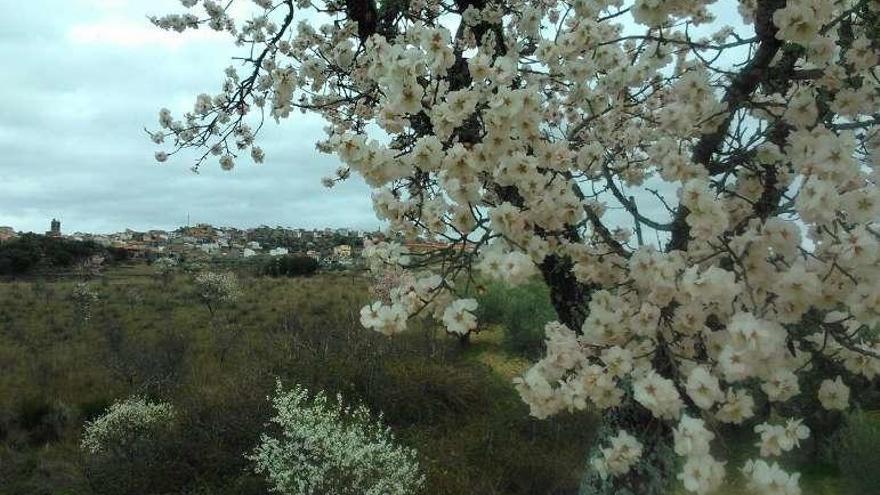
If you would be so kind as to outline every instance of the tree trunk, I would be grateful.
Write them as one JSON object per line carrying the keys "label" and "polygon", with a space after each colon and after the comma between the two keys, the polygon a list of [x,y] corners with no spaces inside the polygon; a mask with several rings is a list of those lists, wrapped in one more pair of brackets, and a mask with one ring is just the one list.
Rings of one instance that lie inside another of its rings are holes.
{"label": "tree trunk", "polygon": [[572,261],[568,258],[551,255],[546,258],[540,266],[543,278],[550,291],[550,298],[556,312],[559,321],[577,333],[581,334],[581,328],[588,313],[588,305],[594,287],[588,286],[577,281],[572,271],[573,265]]}
{"label": "tree trunk", "polygon": [[[672,429],[669,425],[656,419],[645,409],[628,396],[621,405],[602,414],[600,427],[586,460],[585,472],[580,489],[580,495],[666,495],[674,478],[676,456],[673,449]],[[588,305],[595,287],[578,282],[573,274],[571,259],[549,255],[541,265],[542,275],[550,290],[551,301],[556,311],[559,321],[579,334],[588,314]],[[588,462],[602,453],[600,449],[607,446],[609,437],[614,436],[621,429],[636,437],[643,446],[643,456],[626,475],[602,479]],[[654,367],[661,373],[667,373],[671,368],[668,355],[661,352],[655,357]]]}
{"label": "tree trunk", "polygon": [[643,452],[639,461],[624,475],[602,479],[592,467],[588,465],[580,488],[580,495],[667,495],[670,491],[670,487],[674,479],[676,455],[673,449],[672,430],[668,425],[654,418],[648,411],[632,400],[626,400],[621,406],[610,411],[602,416],[602,422],[596,438],[588,456],[588,461],[600,455],[600,449],[607,446],[609,437],[614,436],[621,429],[636,437],[643,447]]}

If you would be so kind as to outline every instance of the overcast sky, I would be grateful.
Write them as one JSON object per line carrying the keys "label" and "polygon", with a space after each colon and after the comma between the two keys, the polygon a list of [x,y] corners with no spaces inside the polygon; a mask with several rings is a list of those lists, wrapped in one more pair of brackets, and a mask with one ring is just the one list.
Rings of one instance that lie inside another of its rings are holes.
{"label": "overcast sky", "polygon": [[[230,173],[221,171],[215,160],[205,165],[198,176],[189,170],[193,160],[178,155],[161,165],[152,158],[157,148],[142,129],[158,129],[157,110],[166,106],[177,116],[191,109],[197,93],[215,94],[236,51],[229,37],[206,29],[181,34],[164,32],[152,26],[146,16],[182,11],[178,0],[0,0],[0,54],[7,63],[0,86],[0,224],[22,231],[46,231],[52,217],[62,219],[62,231],[109,232],[126,229],[173,228],[189,222],[242,227],[259,226],[378,228],[380,224],[372,211],[368,188],[357,176],[329,191],[320,185],[320,177],[332,174],[339,164],[334,157],[317,153],[313,144],[324,135],[320,117],[298,114],[278,125],[269,120],[259,140],[268,157],[264,165],[254,166],[248,156]],[[733,1],[721,1],[711,7],[722,23],[732,23],[747,38],[754,31],[741,24]],[[661,222],[668,214],[652,196],[633,191],[642,209]],[[611,223],[631,224],[622,212],[609,211]]]}
{"label": "overcast sky", "polygon": [[151,25],[145,16],[180,11],[178,0],[0,0],[0,55],[7,63],[0,85],[0,223],[22,231],[46,231],[52,217],[61,218],[63,231],[111,232],[124,229],[173,228],[188,221],[243,227],[265,224],[298,227],[337,227],[374,228],[380,225],[371,209],[368,187],[356,178],[329,191],[320,185],[320,177],[330,174],[338,165],[336,158],[318,153],[313,145],[322,135],[322,122],[318,117],[299,115],[277,125],[270,123],[264,129],[261,145],[268,155],[265,165],[253,166],[247,158],[231,173],[222,172],[214,161],[196,175],[188,170],[192,162],[178,157],[160,166],[152,157],[157,148],[144,133],[143,128],[157,129],[157,109],[167,105],[177,116],[190,109],[198,92],[216,93],[234,50],[229,38],[204,30],[188,35],[164,33]]}

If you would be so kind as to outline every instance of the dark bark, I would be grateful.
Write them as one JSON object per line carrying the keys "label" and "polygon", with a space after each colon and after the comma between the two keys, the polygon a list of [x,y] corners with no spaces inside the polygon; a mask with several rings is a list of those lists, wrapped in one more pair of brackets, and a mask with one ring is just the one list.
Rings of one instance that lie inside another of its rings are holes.
{"label": "dark bark", "polygon": [[590,452],[590,459],[600,454],[600,449],[606,446],[608,437],[615,436],[619,430],[624,430],[638,439],[642,444],[643,452],[640,460],[624,475],[603,479],[589,467],[581,485],[580,495],[667,495],[674,479],[676,456],[674,452],[672,431],[670,427],[654,418],[648,411],[630,399],[611,413],[602,415],[602,424],[595,443]]}
{"label": "dark bark", "polygon": [[390,0],[382,2],[378,8],[375,0],[345,0],[345,10],[348,18],[358,22],[358,37],[362,42],[374,34],[379,34],[391,39],[395,33],[394,24],[400,16],[408,10],[408,4],[400,0]]}
{"label": "dark bark", "polygon": [[720,148],[737,111],[748,101],[761,83],[767,80],[770,73],[768,69],[773,59],[782,46],[782,42],[776,38],[777,28],[772,21],[773,12],[785,6],[785,0],[764,0],[758,2],[755,25],[756,33],[759,39],[759,47],[744,69],[735,76],[728,87],[722,101],[726,104],[727,116],[715,132],[704,134],[693,148],[692,156],[693,162],[705,165],[711,174],[723,173],[728,168],[722,163],[712,163],[711,158]]}
{"label": "dark bark", "polygon": [[588,311],[587,306],[591,298],[591,294],[595,287],[580,283],[575,277],[572,271],[573,264],[570,258],[551,255],[546,258],[540,267],[544,280],[550,290],[550,297],[560,322],[579,334]]}
{"label": "dark bark", "polygon": [[[713,175],[732,171],[738,160],[713,161],[713,156],[720,151],[736,114],[748,101],[761,84],[768,82],[771,78],[770,64],[783,45],[776,37],[778,29],[773,23],[772,18],[775,11],[785,6],[785,0],[763,0],[758,2],[755,24],[755,28],[759,41],[757,50],[745,67],[734,77],[728,86],[722,101],[726,104],[727,115],[716,130],[702,135],[692,150],[692,161],[705,167]],[[689,241],[690,229],[686,221],[689,210],[683,206],[679,206],[674,217],[672,236],[667,246],[667,251],[686,249]]]}
{"label": "dark bark", "polygon": [[378,22],[378,14],[375,2],[372,0],[347,0],[345,4],[346,9],[346,13],[349,19],[357,21],[358,25],[358,35],[361,41],[365,41],[369,37],[377,32]]}

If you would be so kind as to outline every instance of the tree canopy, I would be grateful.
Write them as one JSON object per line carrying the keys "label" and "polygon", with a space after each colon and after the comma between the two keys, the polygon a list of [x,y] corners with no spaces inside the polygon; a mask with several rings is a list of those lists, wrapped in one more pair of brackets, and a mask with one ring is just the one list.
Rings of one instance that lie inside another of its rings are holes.
{"label": "tree canopy", "polygon": [[[607,433],[593,454],[587,493],[661,493],[671,465],[663,447],[683,458],[678,478],[689,492],[709,493],[719,486],[727,470],[712,454],[713,424],[759,422],[760,449],[741,467],[750,489],[759,493],[799,493],[797,473],[786,473],[772,458],[797,446],[810,432],[796,416],[781,424],[769,418],[794,396],[811,395],[830,411],[849,407],[849,382],[875,379],[880,367],[876,328],[880,320],[878,152],[878,2],[871,0],[750,0],[724,2],[672,0],[455,0],[373,1],[254,0],[250,3],[182,0],[189,11],[153,18],[158,27],[179,31],[208,28],[229,33],[239,49],[218,93],[198,95],[194,107],[180,118],[163,108],[151,139],[167,146],[155,156],[161,162],[187,148],[197,149],[196,170],[214,157],[229,171],[248,154],[258,164],[267,158],[255,141],[266,120],[295,119],[298,111],[318,113],[328,124],[318,150],[337,155],[343,166],[323,181],[328,188],[356,173],[372,187],[375,212],[394,232],[444,243],[427,252],[408,252],[401,244],[382,242],[365,248],[375,267],[401,263],[419,275],[395,292],[391,303],[378,302],[362,309],[363,325],[390,335],[404,330],[409,316],[428,312],[442,321],[450,333],[465,334],[475,328],[476,301],[465,296],[477,272],[518,283],[538,274],[547,283],[559,320],[546,326],[546,355],[516,382],[524,399],[538,418],[589,406],[606,410]],[[814,369],[829,370],[818,389],[801,389],[799,378]]]}

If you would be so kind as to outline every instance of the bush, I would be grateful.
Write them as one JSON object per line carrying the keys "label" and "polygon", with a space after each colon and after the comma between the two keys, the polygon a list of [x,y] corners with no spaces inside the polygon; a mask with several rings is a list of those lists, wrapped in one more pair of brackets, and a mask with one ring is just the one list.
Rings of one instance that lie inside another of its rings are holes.
{"label": "bush", "polygon": [[556,319],[556,313],[550,301],[549,290],[542,282],[535,281],[517,286],[512,286],[499,282],[494,282],[488,285],[483,293],[478,295],[478,320],[486,323],[502,325],[505,329],[503,343],[506,349],[510,352],[532,358],[540,357],[543,351],[544,334],[543,329],[547,322]]}
{"label": "bush", "polygon": [[135,493],[170,493],[179,487],[176,477],[182,469],[176,458],[183,447],[175,443],[177,412],[170,403],[148,401],[140,397],[135,396],[114,403],[104,414],[85,424],[80,446],[85,453],[84,469],[92,491],[97,494],[116,495]]}
{"label": "bush", "polygon": [[40,260],[40,254],[22,243],[16,243],[10,242],[4,244],[0,250],[0,275],[20,275],[26,273],[36,266]]}
{"label": "bush", "polygon": [[344,406],[340,395],[331,400],[321,391],[311,397],[307,389],[297,386],[290,392],[284,391],[279,381],[273,403],[277,414],[271,420],[281,428],[282,434],[279,438],[263,434],[260,444],[249,458],[256,463],[256,473],[266,473],[274,490],[285,495],[310,495],[315,493],[386,495],[404,495],[418,492],[424,483],[414,450],[397,445],[393,433],[378,420],[363,406],[356,407]]}
{"label": "bush", "polygon": [[105,414],[85,424],[81,447],[91,454],[103,454],[117,456],[122,451],[128,452],[140,442],[148,439],[157,432],[168,428],[173,423],[176,414],[173,406],[168,403],[153,403],[139,397],[133,397],[120,401],[115,402]]}
{"label": "bush", "polygon": [[871,413],[860,411],[849,414],[845,425],[840,431],[837,451],[838,463],[841,474],[848,493],[874,493],[880,485],[880,472],[877,468],[880,464],[880,448],[880,413],[876,412]]}
{"label": "bush", "polygon": [[275,277],[282,276],[290,277],[301,276],[309,276],[315,274],[319,267],[318,262],[311,257],[298,255],[288,255],[284,256],[270,258],[263,266],[262,274]]}

